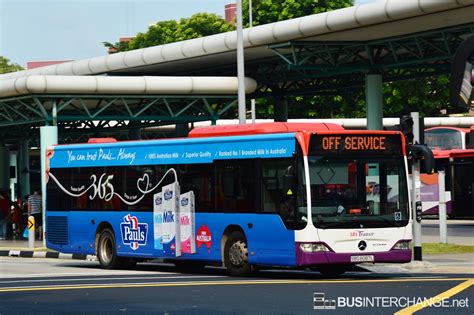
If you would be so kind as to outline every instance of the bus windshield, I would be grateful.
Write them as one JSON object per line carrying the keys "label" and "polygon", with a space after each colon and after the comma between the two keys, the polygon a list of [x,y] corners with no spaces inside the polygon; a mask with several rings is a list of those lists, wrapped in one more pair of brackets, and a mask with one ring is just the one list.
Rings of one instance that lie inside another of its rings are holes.
{"label": "bus windshield", "polygon": [[425,130],[425,142],[427,146],[431,149],[443,150],[458,149],[464,149],[462,141],[462,132],[457,130],[451,129],[440,128],[440,129]]}
{"label": "bus windshield", "polygon": [[[384,138],[382,147],[386,150],[378,154],[370,148],[351,150],[338,149],[337,155],[334,150],[325,151],[323,147],[317,145],[318,149],[311,150],[308,158],[313,222],[317,228],[358,228],[381,227],[398,227],[407,225],[409,218],[407,182],[403,154],[387,154],[394,151],[389,146],[396,145]],[[343,136],[339,141],[344,141]]]}

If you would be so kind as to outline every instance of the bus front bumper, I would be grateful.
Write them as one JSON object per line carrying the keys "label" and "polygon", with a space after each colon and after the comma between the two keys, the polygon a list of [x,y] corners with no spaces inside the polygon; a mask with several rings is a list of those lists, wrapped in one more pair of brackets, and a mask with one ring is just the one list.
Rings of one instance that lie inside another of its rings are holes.
{"label": "bus front bumper", "polygon": [[412,250],[391,250],[387,252],[375,252],[341,253],[336,253],[331,251],[321,252],[303,252],[297,242],[296,247],[296,258],[298,266],[310,266],[328,264],[356,264],[365,262],[374,263],[406,263],[411,261],[412,257]]}

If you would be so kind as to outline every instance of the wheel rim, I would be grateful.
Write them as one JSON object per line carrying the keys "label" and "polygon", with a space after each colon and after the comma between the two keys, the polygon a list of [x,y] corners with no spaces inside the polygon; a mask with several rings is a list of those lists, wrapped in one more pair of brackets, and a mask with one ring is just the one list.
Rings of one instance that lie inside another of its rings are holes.
{"label": "wheel rim", "polygon": [[102,239],[100,250],[101,248],[100,252],[101,260],[106,264],[110,262],[112,258],[113,253],[112,242],[110,238],[110,237],[107,236]]}
{"label": "wheel rim", "polygon": [[240,266],[245,265],[243,264],[247,262],[247,250],[246,245],[243,241],[238,241],[231,245],[230,249],[229,250],[229,259],[233,266]]}

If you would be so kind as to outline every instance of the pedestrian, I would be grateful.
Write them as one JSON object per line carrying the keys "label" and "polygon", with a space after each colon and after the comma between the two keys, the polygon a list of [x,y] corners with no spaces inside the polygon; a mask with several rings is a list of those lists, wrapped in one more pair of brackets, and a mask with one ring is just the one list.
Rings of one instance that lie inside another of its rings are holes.
{"label": "pedestrian", "polygon": [[5,240],[7,236],[7,230],[8,224],[10,220],[10,200],[8,199],[6,191],[2,190],[1,192],[0,190],[0,240]]}
{"label": "pedestrian", "polygon": [[35,189],[34,188],[34,193],[28,197],[28,215],[32,215],[34,217],[35,221],[35,228],[38,232],[39,236],[38,239],[42,241],[42,200],[41,191],[39,188]]}

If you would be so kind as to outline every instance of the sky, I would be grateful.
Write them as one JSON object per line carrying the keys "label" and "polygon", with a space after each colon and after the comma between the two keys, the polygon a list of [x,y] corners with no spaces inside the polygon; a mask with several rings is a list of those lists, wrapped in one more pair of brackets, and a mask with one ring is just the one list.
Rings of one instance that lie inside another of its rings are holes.
{"label": "sky", "polygon": [[[101,42],[117,42],[120,37],[132,36],[140,32],[146,32],[149,24],[159,21],[189,17],[195,13],[202,12],[215,13],[224,17],[224,5],[235,1],[229,0],[0,0],[0,55],[24,67],[28,61],[65,60],[74,60],[104,55],[108,52]],[[357,4],[368,3],[376,0],[356,0]]]}

